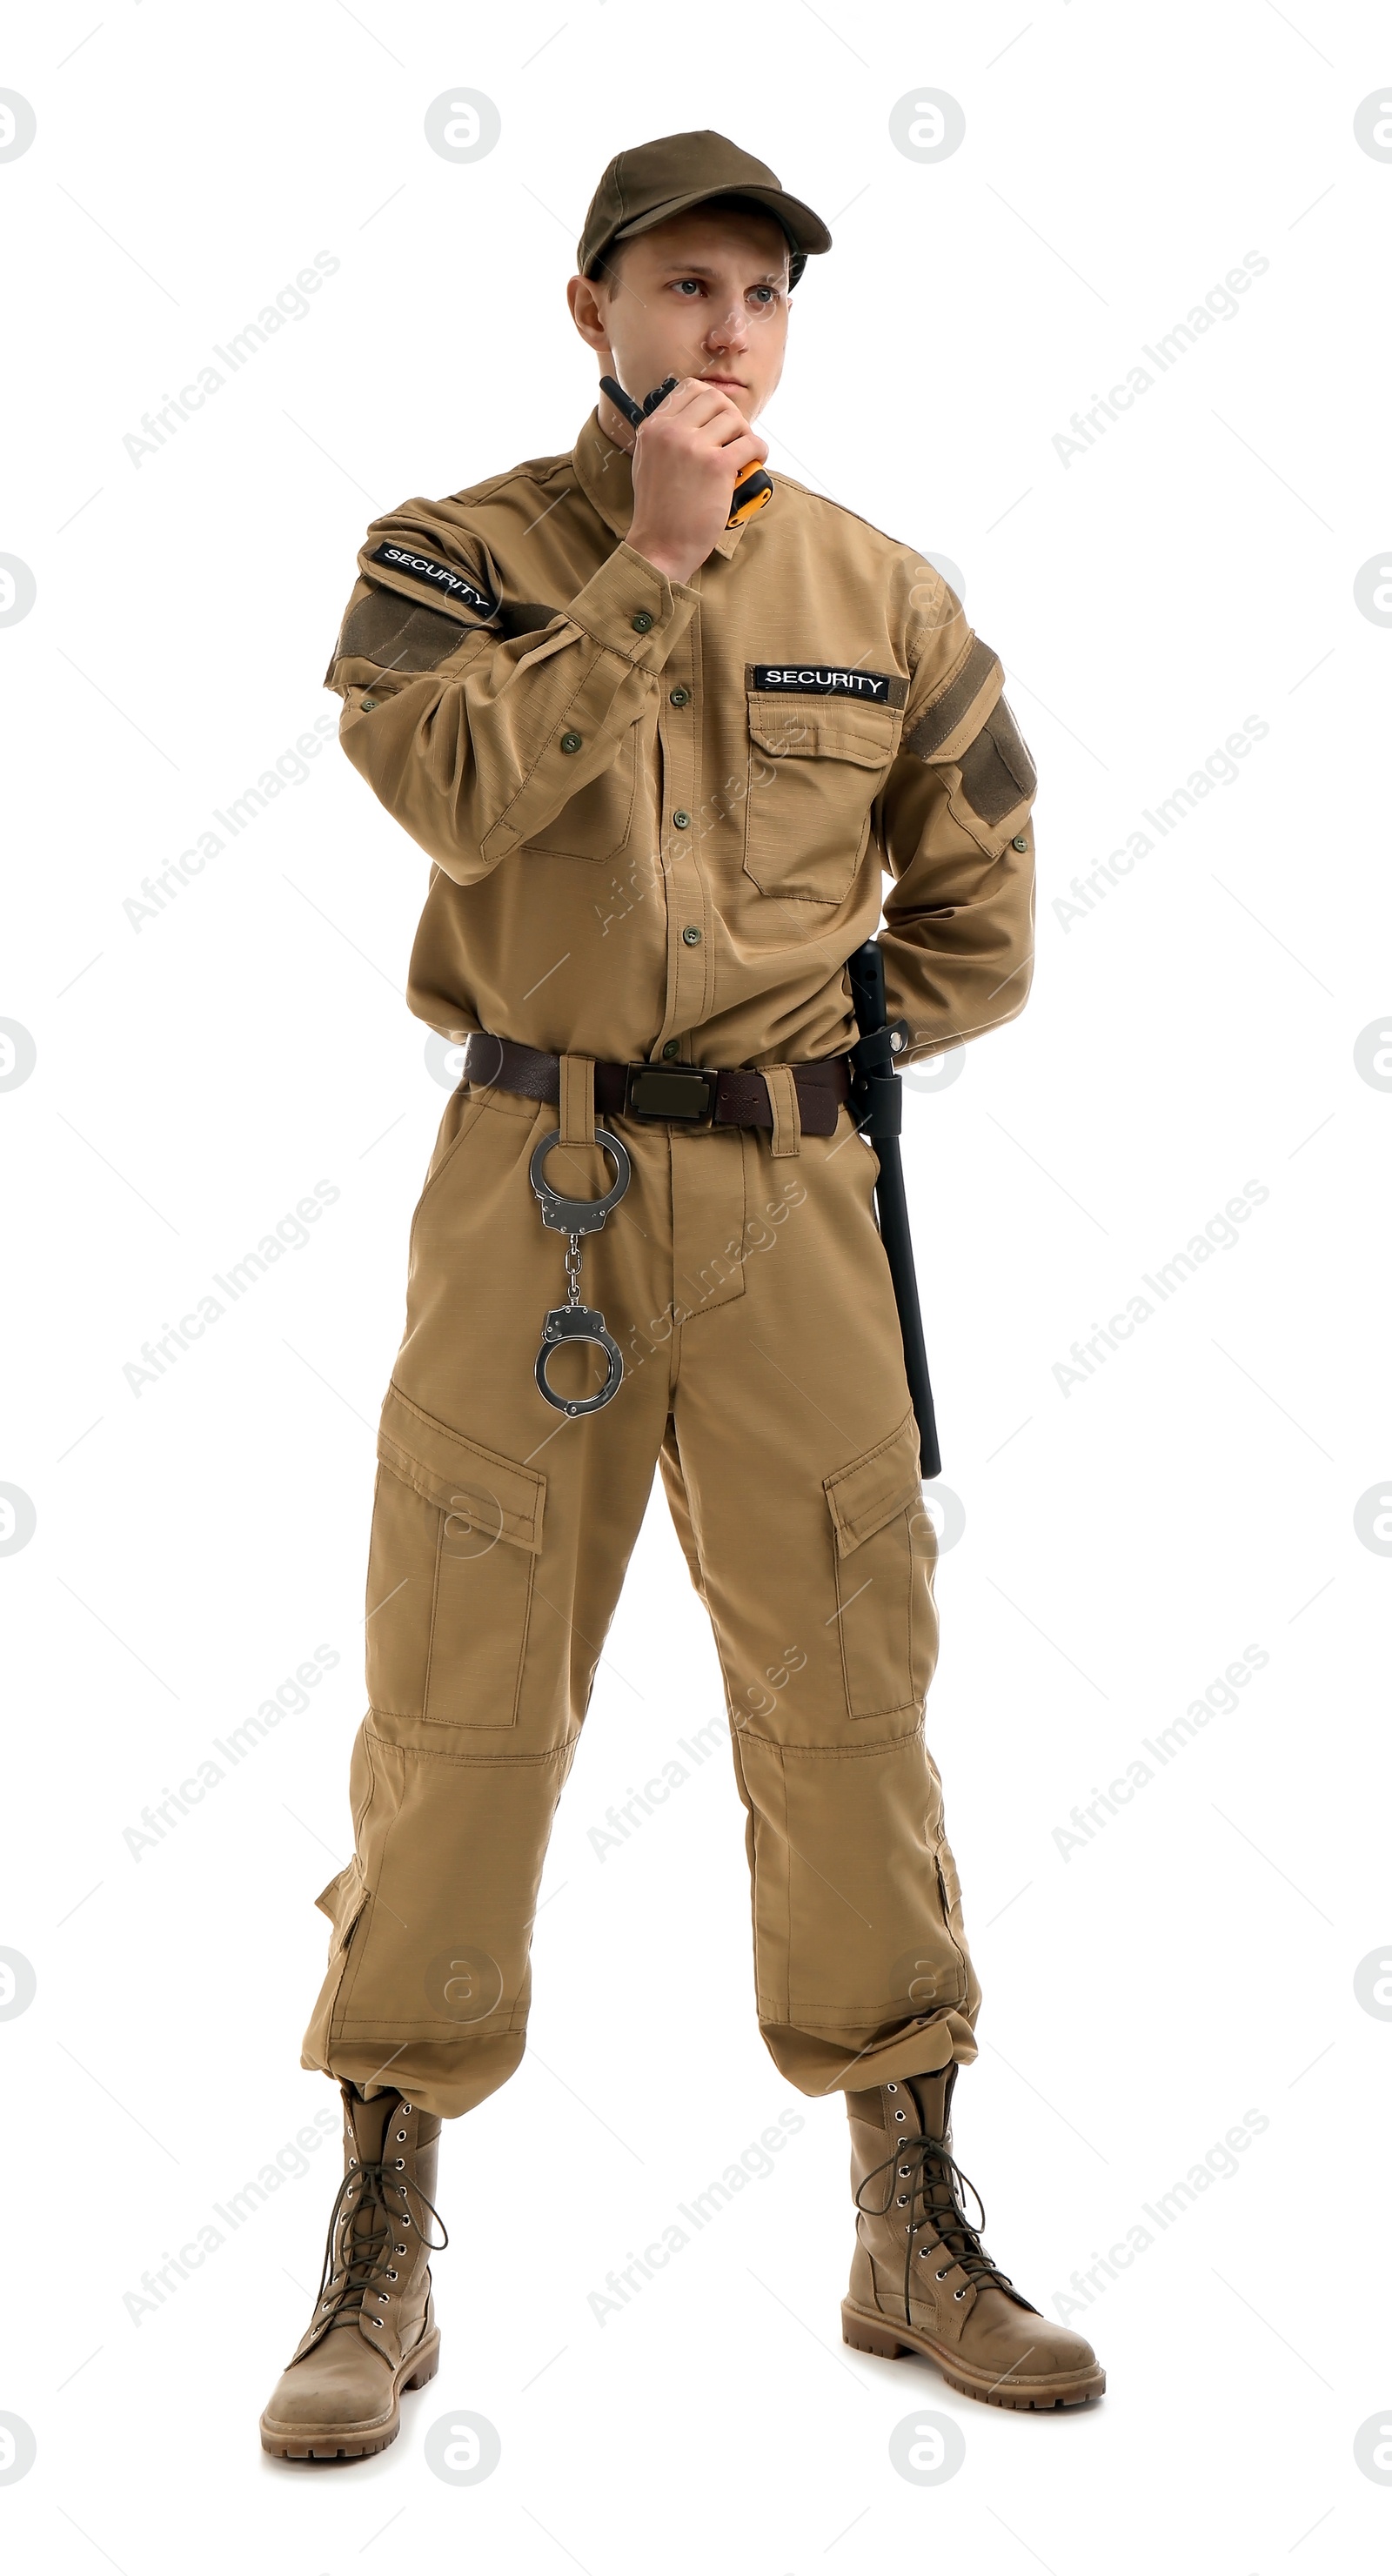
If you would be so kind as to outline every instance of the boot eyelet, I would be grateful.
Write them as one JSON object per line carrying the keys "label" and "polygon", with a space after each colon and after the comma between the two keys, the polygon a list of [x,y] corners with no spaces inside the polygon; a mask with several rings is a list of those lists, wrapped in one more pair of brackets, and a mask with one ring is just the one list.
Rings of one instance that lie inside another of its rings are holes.
{"label": "boot eyelet", "polygon": [[942,2281],[947,2277],[949,2267],[938,2270],[935,2274],[935,2280]]}
{"label": "boot eyelet", "polygon": [[965,2289],[960,2289],[954,2293],[954,2301],[961,2301],[967,2294]]}
{"label": "boot eyelet", "polygon": [[904,2122],[906,2118],[906,2114],[901,2110],[895,2112],[895,2120],[899,2122]]}
{"label": "boot eyelet", "polygon": [[404,2159],[395,2159],[395,2169],[399,2171],[404,2170]]}
{"label": "boot eyelet", "polygon": [[395,2268],[389,2267],[387,2277],[396,2282],[399,2276]]}
{"label": "boot eyelet", "polygon": [[349,2156],[349,2166],[350,2170],[356,2168],[357,2164],[357,2158]]}
{"label": "boot eyelet", "polygon": [[412,2109],[412,2105],[408,2101],[403,2101],[401,2106],[403,2114],[409,2114]]}
{"label": "boot eyelet", "polygon": [[898,2088],[897,2083],[890,2082],[887,2086],[887,2091],[892,2094],[897,2092]]}
{"label": "boot eyelet", "polygon": [[400,2255],[406,2255],[408,2248],[404,2244],[396,2246],[395,2251]]}
{"label": "boot eyelet", "polygon": [[368,2319],[367,2322],[374,2327],[380,2328],[382,2324],[382,2320],[378,2319]]}
{"label": "boot eyelet", "polygon": [[897,2195],[897,2205],[902,2207],[907,2205],[908,2199],[908,2195]]}

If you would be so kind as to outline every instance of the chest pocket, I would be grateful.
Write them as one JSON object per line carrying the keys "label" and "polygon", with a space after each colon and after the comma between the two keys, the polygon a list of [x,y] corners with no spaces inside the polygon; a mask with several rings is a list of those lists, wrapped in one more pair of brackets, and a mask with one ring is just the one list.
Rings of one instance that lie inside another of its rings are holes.
{"label": "chest pocket", "polygon": [[748,693],[749,763],[744,870],[762,893],[779,898],[835,904],[849,893],[865,850],[871,809],[895,754],[902,717],[890,707],[754,691]]}

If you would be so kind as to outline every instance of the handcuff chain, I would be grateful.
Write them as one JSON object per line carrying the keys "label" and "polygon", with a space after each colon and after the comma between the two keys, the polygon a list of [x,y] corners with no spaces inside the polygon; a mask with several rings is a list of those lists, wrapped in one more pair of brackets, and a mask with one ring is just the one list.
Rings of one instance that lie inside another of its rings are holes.
{"label": "handcuff chain", "polygon": [[582,1256],[580,1246],[580,1237],[572,1232],[567,1239],[566,1266],[568,1286],[568,1307],[574,1309],[580,1305],[580,1283]]}

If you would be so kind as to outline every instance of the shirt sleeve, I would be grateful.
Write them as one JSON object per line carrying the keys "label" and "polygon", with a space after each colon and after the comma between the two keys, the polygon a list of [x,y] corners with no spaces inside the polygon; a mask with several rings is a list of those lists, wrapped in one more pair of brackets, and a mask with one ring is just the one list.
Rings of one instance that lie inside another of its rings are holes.
{"label": "shirt sleeve", "polygon": [[1017,1016],[1027,999],[1032,974],[1034,913],[1032,805],[1037,783],[1034,764],[1003,694],[1004,673],[998,656],[968,628],[955,595],[944,585],[946,605],[935,629],[936,645],[921,655],[906,708],[901,747],[879,799],[882,840],[894,884],[885,899],[884,951],[888,1015],[908,1021],[910,1035],[900,1063],[935,1054]]}
{"label": "shirt sleeve", "polygon": [[[360,557],[360,574],[325,682],[345,700],[339,741],[384,806],[450,878],[464,885],[478,880],[553,821],[565,805],[616,761],[630,727],[640,720],[669,654],[691,619],[697,594],[666,577],[623,542],[563,610],[506,608],[485,546],[472,566],[442,564],[439,533],[414,574],[408,549],[376,548],[374,541],[395,519],[375,524]],[[452,585],[438,578],[454,568]]]}

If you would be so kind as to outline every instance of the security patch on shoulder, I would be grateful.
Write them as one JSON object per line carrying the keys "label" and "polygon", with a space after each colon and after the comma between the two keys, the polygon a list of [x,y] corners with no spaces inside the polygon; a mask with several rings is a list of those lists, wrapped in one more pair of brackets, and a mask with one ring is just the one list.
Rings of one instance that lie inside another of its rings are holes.
{"label": "security patch on shoulder", "polygon": [[495,616],[500,604],[456,568],[424,554],[388,541],[374,551],[369,560],[383,565],[432,589],[436,594],[484,619]]}
{"label": "security patch on shoulder", "polygon": [[813,661],[746,666],[746,689],[755,692],[844,697],[901,709],[906,701],[908,682],[903,676],[869,671],[859,666],[843,666]]}

